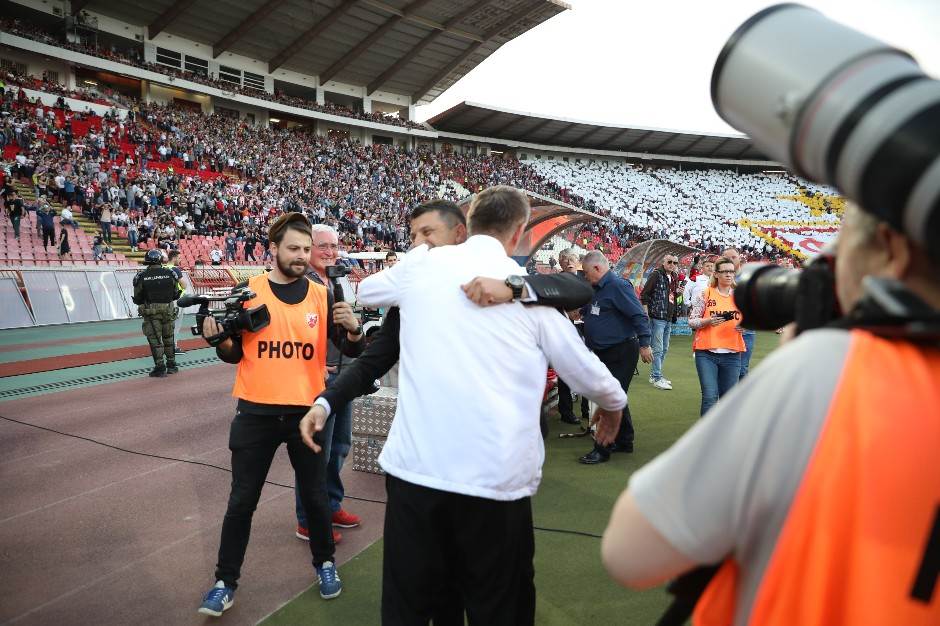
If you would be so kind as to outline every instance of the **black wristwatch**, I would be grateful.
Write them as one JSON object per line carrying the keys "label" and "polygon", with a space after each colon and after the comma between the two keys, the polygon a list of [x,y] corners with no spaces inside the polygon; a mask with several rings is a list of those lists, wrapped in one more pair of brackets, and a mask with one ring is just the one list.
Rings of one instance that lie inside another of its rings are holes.
{"label": "black wristwatch", "polygon": [[359,336],[363,334],[363,325],[360,323],[357,328],[354,332],[350,332],[349,334],[353,336]]}
{"label": "black wristwatch", "polygon": [[505,279],[505,284],[512,289],[512,297],[513,301],[517,301],[521,299],[524,287],[525,287],[525,281],[523,277],[519,275],[511,275]]}

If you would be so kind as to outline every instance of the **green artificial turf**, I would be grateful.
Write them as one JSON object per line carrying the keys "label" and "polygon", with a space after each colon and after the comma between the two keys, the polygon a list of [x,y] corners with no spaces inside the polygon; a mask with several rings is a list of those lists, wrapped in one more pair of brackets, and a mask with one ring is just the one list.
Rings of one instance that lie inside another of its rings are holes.
{"label": "green artificial turf", "polygon": [[[690,350],[691,337],[673,337],[663,372],[673,382],[673,391],[656,390],[648,383],[649,366],[641,364],[628,394],[636,431],[635,454],[615,454],[610,462],[596,466],[578,465],[577,458],[591,449],[591,441],[584,438],[559,439],[556,434],[574,429],[552,418],[541,487],[533,500],[535,527],[572,530],[602,535],[614,502],[626,485],[630,474],[668,447],[699,418],[700,390]],[[537,529],[535,562],[537,597],[536,624],[547,626],[585,624],[654,624],[670,600],[661,588],[640,592],[625,590],[611,581],[602,567],[599,554],[600,539]],[[379,624],[381,586],[382,544],[380,540],[340,568],[345,590],[337,600],[322,601],[313,586],[265,620],[266,625],[313,623],[353,626]],[[774,333],[759,334],[751,368],[779,343]]]}

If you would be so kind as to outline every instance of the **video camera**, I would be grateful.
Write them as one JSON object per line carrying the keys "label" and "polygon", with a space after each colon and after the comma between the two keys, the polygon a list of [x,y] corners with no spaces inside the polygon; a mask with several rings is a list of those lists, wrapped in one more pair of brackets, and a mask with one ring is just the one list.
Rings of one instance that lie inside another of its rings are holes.
{"label": "video camera", "polygon": [[[940,131],[940,81],[927,77],[910,55],[833,21],[813,9],[796,4],[782,4],[763,9],[742,24],[727,41],[716,62],[711,79],[711,97],[716,110],[727,123],[750,136],[756,146],[806,179],[833,185],[862,208],[919,244],[934,258],[940,258]],[[834,257],[823,254],[798,273],[774,267],[745,267],[738,277],[735,299],[744,316],[743,327],[772,330],[796,320],[799,331],[821,326],[842,316],[834,292]]]}
{"label": "video camera", "polygon": [[[270,314],[265,304],[251,308],[244,308],[243,303],[255,298],[256,294],[246,287],[231,291],[230,295],[210,296],[183,296],[177,301],[178,307],[183,308],[196,305],[200,307],[196,315],[196,324],[190,328],[193,335],[202,335],[203,324],[205,319],[210,316],[214,318],[222,330],[216,340],[208,343],[214,346],[229,337],[240,334],[245,331],[256,332],[266,327],[270,322]],[[208,309],[211,302],[224,302],[224,310],[215,312]]]}
{"label": "video camera", "polygon": [[352,273],[352,269],[346,265],[338,264],[337,264],[326,267],[326,274],[329,279],[333,280],[347,276]]}

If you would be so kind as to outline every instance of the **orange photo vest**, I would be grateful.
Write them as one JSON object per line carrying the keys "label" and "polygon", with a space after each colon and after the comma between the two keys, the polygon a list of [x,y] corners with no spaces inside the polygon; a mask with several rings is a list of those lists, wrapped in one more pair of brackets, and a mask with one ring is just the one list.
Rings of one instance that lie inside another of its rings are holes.
{"label": "orange photo vest", "polygon": [[[937,569],[940,556],[940,380],[940,349],[929,349],[902,342],[891,342],[862,331],[852,331],[852,344],[836,393],[758,590],[748,624],[758,626],[937,626],[940,622],[940,582]],[[693,621],[696,626],[726,626],[734,622],[737,564],[729,559],[714,578],[696,607]]]}
{"label": "orange photo vest", "polygon": [[328,296],[326,288],[304,277],[298,279],[310,282],[305,300],[295,305],[289,305],[277,299],[270,287],[267,273],[250,278],[247,286],[258,296],[245,304],[252,308],[266,304],[270,313],[271,323],[257,333],[245,332],[242,336],[243,358],[239,362],[232,396],[259,404],[310,406],[325,387],[327,344]]}
{"label": "orange photo vest", "polygon": [[734,302],[733,294],[726,296],[722,295],[717,288],[708,287],[703,294],[706,306],[703,315],[703,319],[708,319],[724,312],[732,312],[735,316],[733,321],[726,322],[718,326],[705,326],[696,330],[693,341],[693,350],[727,349],[743,353],[746,349],[742,335],[737,330],[741,320],[741,314]]}

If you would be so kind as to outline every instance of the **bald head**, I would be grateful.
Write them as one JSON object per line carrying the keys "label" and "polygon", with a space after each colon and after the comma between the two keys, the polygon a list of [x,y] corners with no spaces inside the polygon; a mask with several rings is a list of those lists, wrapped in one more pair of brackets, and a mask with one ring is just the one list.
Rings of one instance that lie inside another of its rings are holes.
{"label": "bald head", "polygon": [[601,279],[610,269],[610,265],[608,260],[602,252],[594,250],[587,253],[582,260],[582,268],[587,279],[592,285],[597,284]]}

